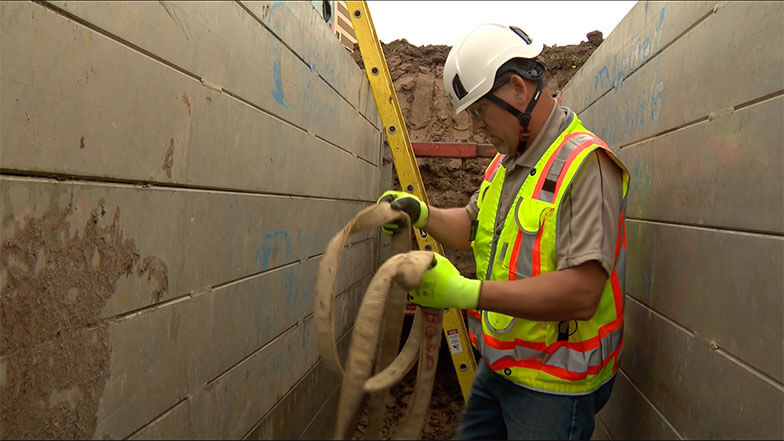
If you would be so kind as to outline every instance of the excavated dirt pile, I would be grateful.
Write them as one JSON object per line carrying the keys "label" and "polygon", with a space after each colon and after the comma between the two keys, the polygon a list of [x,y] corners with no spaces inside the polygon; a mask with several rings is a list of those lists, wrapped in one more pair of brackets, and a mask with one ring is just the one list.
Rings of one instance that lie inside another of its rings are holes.
{"label": "excavated dirt pile", "polygon": [[[443,64],[451,47],[443,45],[414,46],[403,39],[382,45],[408,131],[412,142],[489,143],[481,134],[473,133],[471,118],[464,112],[456,116],[443,87],[442,78]],[[430,203],[443,208],[464,206],[481,182],[484,170],[491,158],[458,159],[454,158],[417,158],[420,171]],[[458,382],[452,366],[449,351],[444,349],[442,344],[436,381],[426,422],[421,439],[454,439],[463,401]],[[602,32],[594,31],[587,34],[587,40],[574,45],[545,47],[540,57],[547,66],[546,85],[555,96],[603,41]],[[390,390],[391,396],[387,403],[387,412],[381,437],[390,435],[410,396],[415,378],[415,368],[397,385]],[[445,254],[466,277],[475,277],[475,268],[471,251],[446,250]],[[354,435],[354,439],[361,439],[366,419],[364,414]],[[362,66],[359,50],[355,47],[354,58]],[[394,188],[401,189],[395,179]]]}

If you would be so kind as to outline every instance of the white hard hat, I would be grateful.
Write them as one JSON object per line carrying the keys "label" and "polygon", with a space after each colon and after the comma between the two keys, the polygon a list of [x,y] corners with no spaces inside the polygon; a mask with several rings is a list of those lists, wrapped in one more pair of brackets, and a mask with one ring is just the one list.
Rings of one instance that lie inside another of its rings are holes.
{"label": "white hard hat", "polygon": [[451,49],[445,62],[443,73],[443,83],[457,114],[478,100],[491,90],[498,70],[504,63],[515,58],[534,59],[542,52],[543,44],[534,40],[518,27],[495,24],[482,24],[460,39]]}

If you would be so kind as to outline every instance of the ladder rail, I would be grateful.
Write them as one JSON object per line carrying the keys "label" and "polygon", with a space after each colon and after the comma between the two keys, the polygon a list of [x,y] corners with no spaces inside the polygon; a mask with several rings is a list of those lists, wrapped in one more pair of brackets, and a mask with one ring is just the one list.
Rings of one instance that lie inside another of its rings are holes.
{"label": "ladder rail", "polygon": [[[417,196],[424,202],[429,203],[426,194],[409,136],[383,51],[375,30],[366,0],[357,1],[347,0],[347,5],[367,77],[370,83],[386,137],[401,186],[404,190]],[[461,311],[455,308],[450,308],[443,313],[443,330],[464,400],[467,401],[476,364]],[[415,236],[420,249],[433,251],[443,255],[443,247],[423,230],[415,228]]]}

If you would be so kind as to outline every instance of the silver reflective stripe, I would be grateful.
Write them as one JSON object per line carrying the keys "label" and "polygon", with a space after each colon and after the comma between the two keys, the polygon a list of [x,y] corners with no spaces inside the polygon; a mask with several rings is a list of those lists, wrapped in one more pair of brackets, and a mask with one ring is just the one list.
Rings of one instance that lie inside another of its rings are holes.
{"label": "silver reflective stripe", "polygon": [[622,341],[623,331],[623,325],[621,327],[604,337],[597,348],[583,352],[571,349],[567,347],[561,347],[548,356],[545,351],[540,351],[524,347],[519,345],[509,350],[501,350],[493,348],[488,345],[483,345],[483,357],[487,358],[488,363],[492,364],[504,358],[511,358],[516,361],[527,360],[538,360],[547,365],[565,369],[571,372],[584,373],[588,371],[590,367],[600,366],[618,347]]}
{"label": "silver reflective stripe", "polygon": [[565,369],[572,372],[586,372],[590,366],[600,366],[603,360],[607,359],[610,355],[618,346],[622,340],[623,330],[623,326],[604,337],[597,348],[584,352],[575,351],[566,347],[562,347],[558,349],[545,360],[545,364]]}
{"label": "silver reflective stripe", "polygon": [[536,238],[536,234],[527,233],[523,229],[523,235],[521,239],[520,246],[516,262],[517,265],[515,273],[518,278],[526,278],[531,277],[532,273],[533,259],[533,249]]}
{"label": "silver reflective stripe", "polygon": [[[618,255],[616,259],[615,268],[614,268],[617,275],[621,290],[622,297],[626,293],[625,286],[625,280],[626,258],[626,251],[624,246],[621,246]],[[618,239],[621,240],[621,238]]]}
{"label": "silver reflective stripe", "polygon": [[481,341],[483,333],[482,328],[481,321],[475,317],[469,314],[467,316],[468,330],[476,336],[478,341]]}
{"label": "silver reflective stripe", "polygon": [[481,353],[484,353],[487,347],[484,343],[484,339],[481,321],[471,315],[467,315],[467,319],[468,331],[475,336],[477,341],[476,345],[479,349]]}
{"label": "silver reflective stripe", "polygon": [[498,334],[503,334],[508,332],[516,323],[518,319],[515,316],[510,322],[504,329],[500,330],[495,328],[490,322],[487,315],[489,311],[482,311],[482,316],[485,322],[490,329],[494,332]]}
{"label": "silver reflective stripe", "polygon": [[520,278],[527,278],[531,276],[532,272],[532,252],[535,239],[535,235],[527,234],[525,230],[522,226],[519,219],[519,208],[524,199],[522,197],[518,199],[514,209],[514,217],[519,231],[523,232],[521,243],[516,262],[516,269],[515,274]]}
{"label": "silver reflective stripe", "polygon": [[558,177],[568,155],[564,156],[559,153],[556,158],[553,162],[547,174],[547,179],[553,181],[557,181]]}
{"label": "silver reflective stripe", "polygon": [[519,230],[524,231],[524,230],[519,220],[519,214],[518,216],[520,204],[522,203],[524,197],[520,197],[516,202],[513,214],[514,214],[514,218],[517,224]]}
{"label": "silver reflective stripe", "polygon": [[[561,158],[561,155],[557,155],[546,175],[546,181],[557,182],[560,173],[563,166],[565,162],[565,158]],[[554,191],[548,189],[542,188],[538,199],[544,201],[553,201],[555,196]]]}
{"label": "silver reflective stripe", "polygon": [[544,201],[549,202],[554,201],[554,193],[547,190],[542,189],[539,194],[538,198],[537,199],[541,201]]}
{"label": "silver reflective stripe", "polygon": [[506,357],[511,357],[516,360],[537,360],[542,361],[546,353],[521,346],[517,346],[511,350],[502,350],[496,349],[488,345],[483,345],[482,352],[482,356],[487,359],[488,363],[492,364]]}
{"label": "silver reflective stripe", "polygon": [[[580,145],[584,142],[593,139],[588,135],[580,135],[573,138],[559,148],[547,174],[546,179],[556,182],[561,173],[566,161],[571,153]],[[538,195],[537,199],[541,201],[551,202],[554,201],[554,192],[542,189]]]}

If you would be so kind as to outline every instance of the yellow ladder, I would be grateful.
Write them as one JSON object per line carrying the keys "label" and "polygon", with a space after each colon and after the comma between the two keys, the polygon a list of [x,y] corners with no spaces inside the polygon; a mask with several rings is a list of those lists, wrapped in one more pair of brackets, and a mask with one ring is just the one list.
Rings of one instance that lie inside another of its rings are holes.
{"label": "yellow ladder", "polygon": [[[370,83],[382,122],[401,186],[404,190],[417,196],[426,203],[428,202],[407,130],[385,58],[372,21],[366,1],[346,1],[366,73]],[[464,399],[467,400],[476,365],[461,312],[454,307],[443,313],[443,329]],[[440,244],[422,230],[417,229],[416,238],[420,248],[433,251],[443,255],[443,250]]]}

